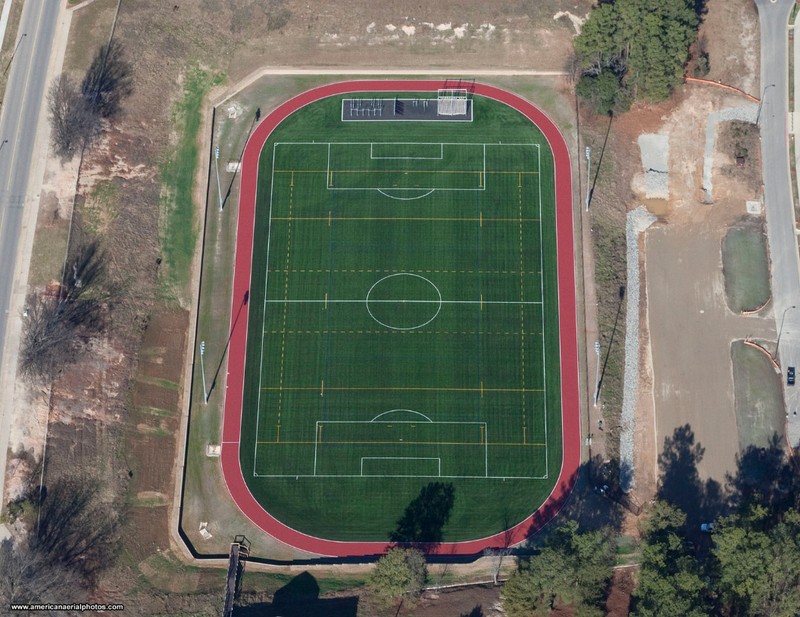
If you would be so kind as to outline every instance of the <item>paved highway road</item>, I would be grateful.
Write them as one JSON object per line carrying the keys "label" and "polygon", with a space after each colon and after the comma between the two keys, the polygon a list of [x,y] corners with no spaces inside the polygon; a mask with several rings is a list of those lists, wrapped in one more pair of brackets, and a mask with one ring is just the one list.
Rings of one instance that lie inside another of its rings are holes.
{"label": "paved highway road", "polygon": [[[760,115],[764,193],[772,272],[772,291],[776,323],[779,333],[779,358],[785,380],[786,366],[800,366],[800,271],[790,175],[787,122],[788,112],[788,45],[787,28],[789,15],[795,0],[756,0],[760,18],[762,106]],[[800,436],[796,430],[800,423],[800,403],[800,386],[785,388],[786,409],[789,416],[789,438],[795,446]]]}
{"label": "paved highway road", "polygon": [[[16,362],[16,356],[5,358],[9,322],[20,318],[10,313],[11,299],[14,288],[14,278],[18,271],[17,256],[24,209],[38,207],[36,200],[27,198],[30,171],[41,104],[46,91],[47,69],[51,54],[59,9],[59,0],[32,0],[24,3],[17,39],[19,43],[9,68],[9,77],[0,115],[0,383],[5,382],[7,388],[13,385],[2,378],[13,373],[10,366],[3,366],[3,362]],[[4,480],[9,427],[9,398],[0,395],[0,491]]]}

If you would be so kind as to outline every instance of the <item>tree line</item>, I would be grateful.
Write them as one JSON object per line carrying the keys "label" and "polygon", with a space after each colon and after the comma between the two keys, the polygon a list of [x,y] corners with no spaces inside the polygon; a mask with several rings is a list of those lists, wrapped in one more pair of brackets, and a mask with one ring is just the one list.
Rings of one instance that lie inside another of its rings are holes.
{"label": "tree line", "polygon": [[[579,76],[575,91],[599,114],[617,114],[628,110],[635,100],[660,101],[669,97],[682,80],[690,52],[690,47],[696,40],[703,3],[696,0],[618,0],[611,2],[603,2],[590,13],[574,43]],[[707,54],[704,58],[707,73]]]}
{"label": "tree line", "polygon": [[[800,468],[776,443],[770,448],[750,447],[739,456],[739,470],[728,478],[724,492],[714,481],[701,482],[695,468],[704,451],[687,426],[668,439],[661,457],[663,483],[657,499],[648,506],[640,522],[640,556],[631,609],[632,617],[709,617],[795,617],[800,614]],[[571,519],[545,534],[540,544],[527,548],[529,554],[518,556],[518,566],[502,589],[503,608],[509,617],[547,616],[569,607],[578,617],[604,616],[617,554],[619,530],[612,525],[587,530]],[[394,614],[401,605],[413,604],[422,593],[427,577],[424,554],[417,548],[400,544],[379,560],[367,584],[368,600]],[[690,507],[693,501],[701,508],[689,515],[681,506]],[[709,512],[718,513],[705,519]]]}

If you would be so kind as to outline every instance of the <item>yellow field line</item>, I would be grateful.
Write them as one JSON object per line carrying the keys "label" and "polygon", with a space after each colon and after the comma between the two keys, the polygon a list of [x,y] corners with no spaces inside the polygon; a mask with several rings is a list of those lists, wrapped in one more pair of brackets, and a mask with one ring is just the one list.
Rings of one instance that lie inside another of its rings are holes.
{"label": "yellow field line", "polygon": [[331,179],[334,173],[353,173],[370,174],[379,173],[383,174],[398,173],[461,174],[490,174],[499,175],[504,174],[535,175],[539,175],[539,171],[517,171],[511,170],[507,171],[503,170],[486,171],[476,170],[423,170],[419,169],[415,170],[406,169],[396,170],[370,170],[348,169],[323,169],[295,170],[286,169],[288,170],[275,170],[274,173],[278,174],[283,173],[330,174]]}
{"label": "yellow field line", "polygon": [[[546,447],[544,443],[495,442],[428,442],[420,441],[416,442],[406,441],[327,441],[323,442],[321,439],[317,441],[305,440],[292,441],[292,440],[277,441],[258,440],[259,445],[280,443],[280,445],[310,445],[322,443],[326,445],[385,445],[389,444],[404,445],[441,445],[474,446],[480,447],[487,446],[507,446],[530,447]],[[322,428],[321,425],[319,432],[321,437]]]}
{"label": "yellow field line", "polygon": [[[512,392],[516,393],[531,392],[543,392],[543,389],[520,388],[449,388],[427,387],[328,387],[328,391],[443,391],[466,392]],[[265,386],[260,389],[268,391],[278,391],[282,390],[291,391],[297,391],[318,390],[318,386],[299,386],[295,387],[281,386]]]}
{"label": "yellow field line", "polygon": [[482,212],[479,217],[337,217],[333,220],[330,213],[325,217],[280,217],[274,216],[269,220],[276,221],[327,221],[330,227],[331,220],[342,221],[421,221],[440,222],[444,221],[465,222],[479,222],[481,226],[484,221],[489,222],[511,222],[515,223],[524,222],[540,222],[539,218],[496,218],[498,217],[486,218],[482,217]]}

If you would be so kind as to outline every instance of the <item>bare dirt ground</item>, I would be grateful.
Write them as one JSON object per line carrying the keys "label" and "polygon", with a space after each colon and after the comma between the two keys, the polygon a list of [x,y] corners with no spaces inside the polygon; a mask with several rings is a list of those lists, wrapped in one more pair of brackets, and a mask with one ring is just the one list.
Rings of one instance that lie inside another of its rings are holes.
{"label": "bare dirt ground", "polygon": [[[670,200],[655,205],[662,222],[646,234],[647,311],[652,363],[646,368],[652,382],[652,399],[655,405],[655,455],[676,428],[688,423],[706,452],[698,467],[701,477],[724,482],[724,473],[733,469],[738,448],[730,355],[730,341],[748,336],[775,337],[771,315],[747,317],[732,315],[726,304],[720,254],[721,241],[727,228],[745,215],[745,199],[760,200],[760,160],[756,141],[744,130],[724,124],[720,127],[714,164],[714,205],[701,204],[702,149],[705,118],[711,111],[742,104],[743,99],[724,95],[710,87],[690,87],[673,112],[654,123],[653,132],[668,133],[670,142]],[[755,87],[757,66],[745,51],[757,29],[756,14],[741,3],[711,4],[705,25],[713,76],[732,80],[732,84],[747,90]],[[724,33],[718,41],[710,30],[714,22],[741,17],[742,37],[736,38]],[[737,155],[746,154],[743,167],[734,162]]]}
{"label": "bare dirt ground", "polygon": [[[590,214],[600,338],[603,350],[607,349],[616,318],[619,286],[624,284],[624,213],[642,203],[661,220],[654,234],[673,234],[679,239],[686,233],[714,233],[729,220],[723,214],[734,207],[733,219],[744,214],[743,199],[758,199],[749,169],[751,165],[760,179],[760,163],[757,154],[745,163],[748,169],[736,168],[725,131],[715,173],[716,210],[701,207],[701,197],[703,131],[706,114],[723,107],[742,104],[745,99],[727,98],[716,87],[688,84],[671,100],[658,105],[639,105],[613,122],[608,140],[608,153],[601,163]],[[674,347],[690,337],[676,336],[683,324],[664,325],[647,319],[650,303],[675,307],[672,288],[660,288],[661,297],[652,300],[651,269],[661,267],[668,272],[681,256],[677,251],[659,257],[668,261],[660,266],[648,243],[646,252],[641,250],[642,287],[647,289],[640,307],[640,346],[642,355],[635,437],[636,485],[633,495],[642,504],[654,496],[657,488],[657,456],[662,446],[663,430],[655,429],[668,413],[658,406],[656,397],[663,387],[659,371],[654,369],[657,355],[667,353],[657,347],[661,340]],[[710,70],[706,78],[729,84],[758,95],[758,21],[755,6],[745,0],[723,3],[709,2],[700,31],[704,51],[708,53]],[[670,142],[670,200],[652,200],[637,192],[642,172],[637,139],[643,133],[668,133]],[[616,408],[621,401],[622,353],[612,351],[604,373],[601,395],[605,431],[597,431],[596,420],[592,421],[593,448],[613,458],[618,447]],[[604,139],[608,120],[585,118],[581,128],[585,143],[592,147],[593,162]],[[699,375],[706,368],[702,361],[690,355],[684,374]],[[707,236],[718,255],[720,238]],[[624,328],[617,328],[617,344],[625,337]],[[726,369],[729,376],[729,348],[726,344]],[[683,276],[695,277],[695,270],[687,268]],[[624,308],[618,321],[624,324]],[[717,268],[718,259],[709,264]],[[681,313],[688,321],[690,313]],[[727,200],[739,196],[735,203]]]}

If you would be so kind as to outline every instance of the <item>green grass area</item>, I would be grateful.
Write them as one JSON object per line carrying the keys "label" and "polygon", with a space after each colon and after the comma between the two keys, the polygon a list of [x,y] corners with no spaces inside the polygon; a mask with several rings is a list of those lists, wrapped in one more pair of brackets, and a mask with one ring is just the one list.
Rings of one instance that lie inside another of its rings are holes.
{"label": "green grass area", "polygon": [[735,392],[735,405],[740,447],[743,449],[751,445],[759,447],[772,447],[775,434],[782,439],[784,431],[784,409],[782,393],[781,375],[775,372],[773,365],[763,352],[740,341],[732,343],[732,357]]}
{"label": "green grass area", "polygon": [[81,210],[83,227],[93,235],[100,235],[105,233],[110,225],[119,214],[119,184],[113,179],[99,181],[86,200]]}
{"label": "green grass area", "polygon": [[734,312],[751,311],[763,306],[770,297],[769,274],[766,239],[760,224],[747,223],[730,229],[723,240],[722,255],[726,294],[729,308]]}
{"label": "green grass area", "polygon": [[[68,225],[67,221],[60,220],[52,225],[39,225],[36,230],[33,250],[31,257],[28,283],[32,286],[46,285],[55,280],[60,281],[67,248]],[[45,215],[40,212],[40,217]]]}
{"label": "green grass area", "polygon": [[168,390],[175,391],[179,391],[179,385],[172,381],[165,379],[148,376],[141,374],[137,374],[137,380],[141,382],[160,387]]}
{"label": "green grass area", "polygon": [[626,535],[621,535],[617,537],[616,558],[616,565],[621,566],[639,563],[641,559],[641,549],[636,538]]}
{"label": "green grass area", "polygon": [[476,97],[473,123],[341,122],[341,96],[312,104],[289,117],[268,140],[261,157],[252,282],[242,443],[242,465],[252,493],[280,520],[306,533],[341,540],[386,540],[409,504],[433,481],[451,485],[454,500],[445,505],[444,540],[464,540],[498,532],[530,515],[550,494],[561,464],[561,440],[553,160],[542,134],[527,119],[500,103]]}
{"label": "green grass area", "polygon": [[185,78],[183,96],[173,109],[173,122],[178,138],[178,143],[161,167],[161,179],[164,189],[161,218],[161,245],[167,271],[161,282],[161,292],[167,298],[181,298],[188,284],[192,260],[196,246],[197,226],[193,197],[196,167],[198,163],[198,134],[201,118],[201,106],[206,94],[211,87],[222,82],[223,75],[211,75],[198,68],[192,68]]}

